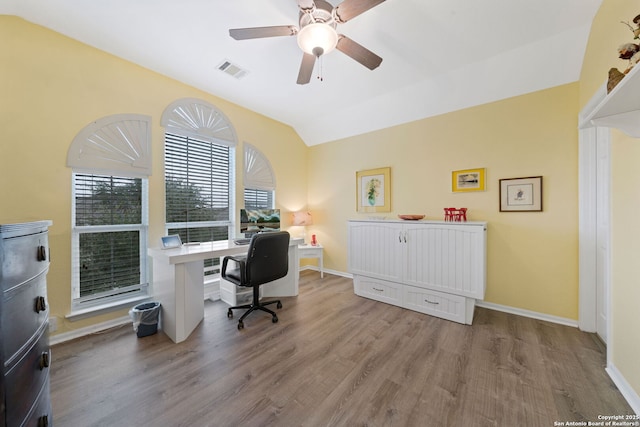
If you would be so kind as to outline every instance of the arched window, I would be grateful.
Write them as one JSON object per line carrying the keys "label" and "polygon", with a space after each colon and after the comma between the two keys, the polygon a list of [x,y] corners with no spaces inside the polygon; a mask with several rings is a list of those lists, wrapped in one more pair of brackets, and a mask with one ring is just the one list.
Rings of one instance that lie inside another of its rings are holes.
{"label": "arched window", "polygon": [[121,114],[102,118],[88,125],[79,132],[70,145],[67,157],[67,166],[72,168],[73,191],[72,204],[72,313],[89,312],[108,306],[119,305],[147,297],[148,281],[147,275],[148,177],[151,172],[151,156],[150,117],[136,114]]}
{"label": "arched window", "polygon": [[268,160],[259,150],[250,144],[245,142],[244,147],[244,173],[243,177],[244,185],[244,203],[246,209],[266,209],[275,207],[274,195],[276,186],[275,176]]}
{"label": "arched window", "polygon": [[[225,240],[235,237],[234,225],[235,213],[235,148],[237,141],[234,128],[224,114],[211,104],[199,99],[186,98],[175,101],[166,108],[162,116],[161,123],[165,128],[165,158],[166,234],[179,234],[183,242],[197,242]],[[205,264],[205,275],[215,274],[217,268],[217,260],[207,260]]]}

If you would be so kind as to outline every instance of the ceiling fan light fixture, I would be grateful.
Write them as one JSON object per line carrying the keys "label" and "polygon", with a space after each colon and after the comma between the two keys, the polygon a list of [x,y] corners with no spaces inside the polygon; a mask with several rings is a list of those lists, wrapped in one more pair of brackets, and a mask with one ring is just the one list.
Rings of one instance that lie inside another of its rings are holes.
{"label": "ceiling fan light fixture", "polygon": [[313,23],[305,26],[298,32],[297,41],[300,48],[305,52],[318,57],[321,55],[329,53],[335,49],[338,40],[338,36],[334,28],[330,25],[326,23]]}

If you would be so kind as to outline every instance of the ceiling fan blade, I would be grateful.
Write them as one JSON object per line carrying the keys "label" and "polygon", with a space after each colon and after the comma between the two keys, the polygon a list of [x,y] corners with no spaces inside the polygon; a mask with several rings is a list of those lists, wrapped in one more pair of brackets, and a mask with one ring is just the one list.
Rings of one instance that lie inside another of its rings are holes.
{"label": "ceiling fan blade", "polygon": [[344,23],[352,19],[385,1],[386,0],[345,0],[334,8],[336,18],[339,23]]}
{"label": "ceiling fan blade", "polygon": [[339,39],[335,48],[371,70],[376,68],[382,63],[382,58],[372,52],[356,42],[343,35],[339,35]]}
{"label": "ceiling fan blade", "polygon": [[315,8],[315,4],[313,0],[297,0],[298,5],[301,11],[306,12],[310,12],[314,10]]}
{"label": "ceiling fan blade", "polygon": [[313,70],[315,64],[316,56],[307,53],[303,53],[303,57],[297,81],[297,84],[303,85],[309,83],[310,81]]}
{"label": "ceiling fan blade", "polygon": [[297,27],[290,25],[286,25],[282,26],[256,27],[247,28],[231,29],[229,31],[230,36],[236,40],[244,40],[248,39],[272,37],[283,36],[291,36],[296,35],[298,31]]}

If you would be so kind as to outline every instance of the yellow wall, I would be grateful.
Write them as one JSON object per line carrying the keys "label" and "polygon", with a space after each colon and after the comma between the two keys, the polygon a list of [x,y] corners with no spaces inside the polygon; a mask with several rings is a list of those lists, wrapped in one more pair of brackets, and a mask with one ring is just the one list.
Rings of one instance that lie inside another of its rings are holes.
{"label": "yellow wall", "polygon": [[[636,395],[640,395],[640,371],[638,367],[640,319],[638,315],[638,301],[640,301],[640,287],[638,283],[638,260],[640,256],[640,230],[637,213],[640,212],[640,193],[637,187],[637,171],[640,164],[640,141],[615,130],[612,133],[612,182],[611,186],[612,200],[611,218],[612,226],[612,256],[611,311],[609,317],[612,324],[612,331],[608,342],[613,357],[610,361],[635,391]],[[605,0],[602,5],[594,21],[586,53],[580,80],[580,101],[583,107],[606,80],[608,69],[615,67],[622,71],[627,67],[626,61],[618,59],[617,46],[634,41],[630,30],[619,21],[632,21],[640,12],[637,0]]]}
{"label": "yellow wall", "polygon": [[15,17],[0,16],[0,137],[0,224],[45,219],[54,220],[50,232],[51,265],[48,280],[51,315],[59,318],[59,333],[127,315],[124,310],[77,322],[63,320],[70,310],[71,252],[71,170],[66,167],[67,150],[74,137],[89,123],[108,115],[127,113],[145,114],[152,117],[152,144],[153,174],[150,178],[150,243],[154,244],[164,233],[163,129],[160,125],[161,113],[171,102],[184,97],[199,98],[211,103],[223,112],[234,126],[240,143],[236,154],[238,207],[242,202],[243,141],[249,142],[261,151],[270,161],[275,173],[278,187],[277,204],[283,211],[283,222],[286,227],[289,220],[286,212],[306,205],[307,147],[291,128],[228,102]]}
{"label": "yellow wall", "polygon": [[[443,207],[468,207],[468,220],[488,221],[488,280],[486,300],[490,302],[577,320],[578,271],[577,256],[577,83],[522,96],[312,147],[309,162],[309,205],[318,224],[311,228],[326,248],[325,266],[346,272],[346,220],[371,216],[356,213],[355,171],[391,166],[391,212],[377,215],[395,218],[397,214],[426,214],[428,219],[443,219]],[[543,175],[543,212],[499,212],[499,179]],[[485,192],[451,193],[451,170],[486,167],[487,187]]]}

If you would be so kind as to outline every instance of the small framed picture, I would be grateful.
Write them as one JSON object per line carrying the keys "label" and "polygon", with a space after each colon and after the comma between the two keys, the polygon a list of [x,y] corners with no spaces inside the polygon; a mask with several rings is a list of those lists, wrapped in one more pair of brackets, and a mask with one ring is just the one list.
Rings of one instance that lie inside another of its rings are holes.
{"label": "small framed picture", "polygon": [[452,192],[464,192],[485,191],[485,177],[486,173],[484,168],[477,168],[475,169],[458,170],[452,172]]}
{"label": "small framed picture", "polygon": [[542,176],[529,177],[504,179],[499,179],[500,193],[500,212],[538,212],[543,210],[542,195]]}
{"label": "small framed picture", "polygon": [[390,179],[390,167],[380,168],[356,172],[357,212],[390,212],[391,208],[390,197],[391,186]]}

